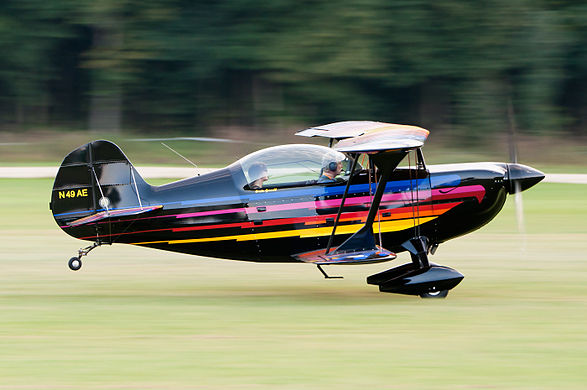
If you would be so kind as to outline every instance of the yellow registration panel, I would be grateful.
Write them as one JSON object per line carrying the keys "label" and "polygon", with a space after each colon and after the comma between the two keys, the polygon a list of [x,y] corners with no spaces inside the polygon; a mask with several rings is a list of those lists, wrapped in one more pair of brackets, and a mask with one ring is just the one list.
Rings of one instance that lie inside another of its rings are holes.
{"label": "yellow registration panel", "polygon": [[76,190],[59,191],[58,193],[58,197],[59,199],[72,198],[87,197],[88,195],[88,189],[78,189]]}

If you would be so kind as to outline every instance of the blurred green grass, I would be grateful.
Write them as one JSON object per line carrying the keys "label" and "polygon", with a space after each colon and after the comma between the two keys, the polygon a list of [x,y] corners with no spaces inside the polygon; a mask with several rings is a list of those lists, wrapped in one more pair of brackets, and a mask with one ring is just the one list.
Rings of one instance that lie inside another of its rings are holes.
{"label": "blurred green grass", "polygon": [[518,234],[512,198],[498,217],[481,231],[441,245],[432,261],[454,267],[467,276],[446,300],[423,300],[413,297],[382,294],[365,283],[365,277],[407,260],[405,253],[392,263],[329,267],[328,272],[345,275],[344,280],[324,280],[314,267],[303,264],[261,264],[209,259],[125,246],[102,247],[91,253],[80,272],[69,272],[66,262],[82,244],[58,230],[47,208],[52,180],[2,179],[0,187],[0,389],[357,389],[444,389],[467,388],[524,389],[584,389],[587,382],[587,255],[587,205],[584,185],[541,184],[524,193],[527,235]]}

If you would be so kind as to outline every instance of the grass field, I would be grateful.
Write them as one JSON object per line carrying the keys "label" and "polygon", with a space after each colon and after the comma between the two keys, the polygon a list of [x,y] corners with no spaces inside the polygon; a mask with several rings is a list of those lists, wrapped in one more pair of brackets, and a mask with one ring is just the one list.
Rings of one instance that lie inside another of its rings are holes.
{"label": "grass field", "polygon": [[442,245],[432,260],[456,268],[467,277],[445,300],[424,300],[414,297],[383,294],[365,283],[365,277],[408,259],[404,253],[393,263],[359,266],[332,266],[327,271],[346,276],[344,280],[323,280],[316,268],[305,264],[259,264],[209,259],[124,246],[102,247],[91,253],[80,272],[71,272],[65,263],[83,243],[58,230],[47,208],[52,180],[0,180],[0,389],[500,389],[586,389],[587,378],[587,185],[541,184],[524,193],[527,235],[518,235],[511,198],[498,218],[479,232]]}

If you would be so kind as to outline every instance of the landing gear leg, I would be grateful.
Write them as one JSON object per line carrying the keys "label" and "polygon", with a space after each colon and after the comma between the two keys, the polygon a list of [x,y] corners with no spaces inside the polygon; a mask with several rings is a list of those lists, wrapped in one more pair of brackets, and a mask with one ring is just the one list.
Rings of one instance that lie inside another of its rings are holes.
{"label": "landing gear leg", "polygon": [[82,268],[82,263],[81,259],[82,257],[87,255],[90,251],[97,247],[102,245],[102,243],[100,242],[95,242],[94,244],[84,248],[79,249],[78,252],[78,256],[76,257],[72,257],[68,262],[68,264],[69,268],[73,271],[77,271]]}
{"label": "landing gear leg", "polygon": [[402,246],[410,252],[411,258],[414,265],[418,268],[427,268],[430,266],[427,254],[428,252],[428,238],[423,236],[419,236],[411,239],[403,243]]}
{"label": "landing gear leg", "polygon": [[[428,238],[423,236],[419,236],[411,239],[401,245],[410,252],[414,266],[420,269],[426,269],[431,267],[427,255],[428,251],[435,252],[437,245],[430,248]],[[427,299],[434,298],[439,299],[446,298],[448,294],[449,289],[440,290],[435,286],[431,286],[428,291],[419,294],[420,298]]]}

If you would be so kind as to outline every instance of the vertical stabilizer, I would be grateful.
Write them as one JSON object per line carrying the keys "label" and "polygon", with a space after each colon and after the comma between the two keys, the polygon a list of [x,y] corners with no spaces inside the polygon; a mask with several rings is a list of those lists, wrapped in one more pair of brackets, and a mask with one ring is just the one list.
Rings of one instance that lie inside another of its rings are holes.
{"label": "vertical stabilizer", "polygon": [[[111,142],[103,140],[91,142],[80,147],[68,154],[63,161],[56,176],[52,191],[50,207],[56,221],[62,228],[66,227],[73,221],[98,213],[136,207],[144,207],[149,205],[148,195],[151,188],[142,178],[118,146]],[[98,233],[99,225],[77,229],[69,228],[63,229],[73,236],[88,235],[88,229],[94,229]]]}

